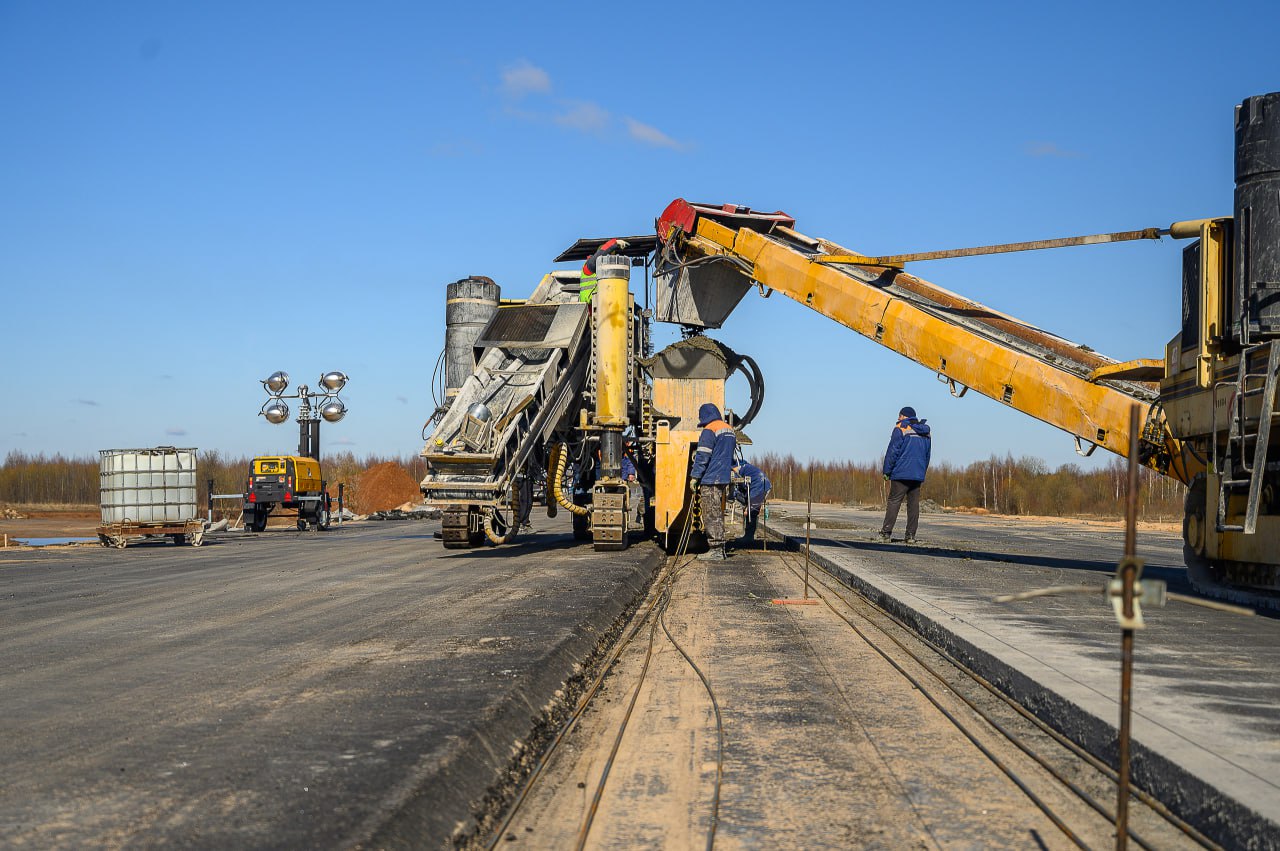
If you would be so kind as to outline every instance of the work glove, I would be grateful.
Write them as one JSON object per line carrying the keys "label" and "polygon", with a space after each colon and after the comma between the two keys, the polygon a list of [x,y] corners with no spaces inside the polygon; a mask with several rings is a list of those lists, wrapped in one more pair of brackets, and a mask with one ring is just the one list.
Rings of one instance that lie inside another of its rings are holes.
{"label": "work glove", "polygon": [[626,250],[629,246],[629,241],[622,239],[616,239],[616,248],[621,251]]}
{"label": "work glove", "polygon": [[884,481],[888,482],[889,480],[890,482],[890,477],[888,474],[884,474],[883,477]]}
{"label": "work glove", "polygon": [[689,481],[689,487],[691,491],[696,493],[698,489],[700,482],[698,479],[692,478]]}

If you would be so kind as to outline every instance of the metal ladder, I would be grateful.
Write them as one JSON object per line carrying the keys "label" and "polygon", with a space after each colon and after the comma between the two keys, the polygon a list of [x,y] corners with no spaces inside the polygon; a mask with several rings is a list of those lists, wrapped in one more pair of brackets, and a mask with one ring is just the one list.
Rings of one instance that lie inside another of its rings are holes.
{"label": "metal ladder", "polygon": [[[1219,383],[1215,388],[1223,386],[1233,389],[1231,418],[1223,466],[1218,467],[1217,450],[1216,403],[1214,407],[1214,470],[1220,471],[1216,527],[1218,532],[1255,533],[1272,425],[1276,414],[1276,392],[1280,377],[1280,341],[1273,341],[1247,348],[1241,353],[1236,381]],[[1225,522],[1229,492],[1248,487],[1245,523],[1241,525],[1230,525]],[[1261,394],[1262,399],[1255,432],[1249,432],[1250,421],[1246,414],[1246,399]],[[1248,364],[1251,355],[1264,349],[1268,350],[1265,372],[1248,372]],[[1244,476],[1236,479],[1236,458]]]}

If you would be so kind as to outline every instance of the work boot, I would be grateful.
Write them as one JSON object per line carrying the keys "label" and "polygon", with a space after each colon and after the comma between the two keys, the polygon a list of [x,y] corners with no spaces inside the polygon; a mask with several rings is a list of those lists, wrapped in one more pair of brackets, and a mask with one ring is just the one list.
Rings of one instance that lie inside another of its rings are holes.
{"label": "work boot", "polygon": [[876,541],[882,543],[890,543],[892,539],[890,533],[880,532],[877,536]]}
{"label": "work boot", "polygon": [[727,557],[724,545],[712,546],[706,553],[704,553],[698,556],[698,560],[713,561],[724,561]]}

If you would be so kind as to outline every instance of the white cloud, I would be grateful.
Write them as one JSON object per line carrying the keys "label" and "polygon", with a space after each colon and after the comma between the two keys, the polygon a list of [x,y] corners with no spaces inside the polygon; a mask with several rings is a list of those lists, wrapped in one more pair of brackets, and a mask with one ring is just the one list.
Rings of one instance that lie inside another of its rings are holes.
{"label": "white cloud", "polygon": [[457,158],[482,154],[484,149],[481,144],[471,139],[461,138],[459,139],[439,142],[427,149],[427,155],[435,158]]}
{"label": "white cloud", "polygon": [[502,71],[502,92],[511,98],[521,98],[530,94],[545,94],[550,92],[552,87],[550,76],[545,70],[534,65],[526,60],[522,60],[514,65],[508,67]]}
{"label": "white cloud", "polygon": [[675,150],[681,150],[684,146],[655,127],[645,124],[627,116],[625,120],[629,136],[635,140],[651,146],[669,148]]}
{"label": "white cloud", "polygon": [[352,446],[357,445],[355,441],[348,437],[342,437],[328,441],[329,445],[348,446]]}
{"label": "white cloud", "polygon": [[[505,99],[501,110],[512,118],[536,124],[550,123],[567,130],[611,140],[622,138],[647,146],[678,151],[686,150],[688,146],[655,127],[626,116],[614,116],[598,102],[560,97],[548,99],[525,101],[526,96],[551,94],[553,88],[549,73],[524,59],[501,70],[500,90]],[[431,150],[432,156],[456,156],[467,152],[464,147],[456,144],[441,144]]]}
{"label": "white cloud", "polygon": [[563,127],[586,133],[598,133],[603,131],[608,124],[610,117],[608,112],[594,102],[585,101],[573,103],[566,111],[554,116],[555,123]]}
{"label": "white cloud", "polygon": [[1026,146],[1026,152],[1029,156],[1038,157],[1077,158],[1081,156],[1080,152],[1064,149],[1053,142],[1029,142]]}

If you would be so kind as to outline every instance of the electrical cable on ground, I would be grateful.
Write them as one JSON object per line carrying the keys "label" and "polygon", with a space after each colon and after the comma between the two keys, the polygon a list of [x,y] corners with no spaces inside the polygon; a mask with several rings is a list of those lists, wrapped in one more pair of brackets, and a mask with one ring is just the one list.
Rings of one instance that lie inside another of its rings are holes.
{"label": "electrical cable on ground", "polygon": [[[569,717],[557,732],[531,771],[501,823],[492,833],[486,847],[492,851],[508,830],[564,739],[576,725],[624,651],[644,627],[646,621],[650,623],[650,644],[636,689],[637,695],[646,675],[658,618],[670,601],[670,590],[675,580],[692,562],[692,558],[680,565],[678,560],[685,555],[694,521],[690,520],[685,526],[677,549],[655,582],[659,589],[652,596],[644,613],[638,618],[630,631],[610,652],[592,683],[579,699]],[[723,772],[723,729],[718,725],[718,739],[720,746],[717,756],[717,774],[714,794],[715,806],[707,848],[711,850],[718,813],[721,779]],[[607,767],[599,782],[591,810],[579,832],[579,849],[585,841],[609,771]],[[630,707],[615,740],[615,754],[630,716]]]}
{"label": "electrical cable on ground", "polygon": [[[875,651],[907,680],[961,733],[1020,789],[1062,833],[1078,847],[1089,849],[1082,839],[1009,767],[981,742],[948,710],[914,677],[882,648],[870,640],[864,631],[835,608],[827,597],[814,589],[818,596],[833,614],[845,621],[864,642]],[[788,568],[799,578],[798,570],[789,564]],[[917,657],[906,651],[924,667]]]}
{"label": "electrical cable on ground", "polygon": [[[996,687],[980,674],[952,656],[925,636],[918,633],[895,615],[864,596],[859,595],[859,599],[905,631],[912,635],[938,655],[981,686],[1066,749],[1114,782],[1117,778],[1115,770],[1076,743],[1065,736]],[[1203,847],[1220,851],[1220,846],[1167,808],[1162,802],[1137,787],[1131,787],[1133,794],[1146,806]],[[840,584],[841,589],[847,587],[823,567],[822,571]],[[852,544],[844,541],[834,541],[842,547],[853,549]]]}
{"label": "electrical cable on ground", "polygon": [[[874,610],[917,639],[935,653],[1052,738],[1056,742],[1114,782],[1114,771],[1052,728],[963,664],[874,602],[858,594],[858,601]],[[938,671],[931,667],[894,635],[868,618],[870,623],[1006,739],[1038,764],[1085,803],[1114,825],[1116,816],[1106,807],[1054,768],[1015,735],[948,683]],[[1147,793],[1134,789],[1136,796],[1153,811],[1202,846],[1212,849],[1220,847],[1172,813]],[[838,584],[838,589],[822,583],[823,587],[833,592],[849,606],[849,601],[844,599],[844,593],[858,593],[848,588],[826,569],[819,566],[820,571]],[[1127,834],[1139,847],[1150,848],[1149,844],[1129,830]],[[861,635],[861,631],[823,598],[824,603]],[[796,569],[788,564],[788,569],[798,576]],[[848,547],[847,542],[837,542]]]}

